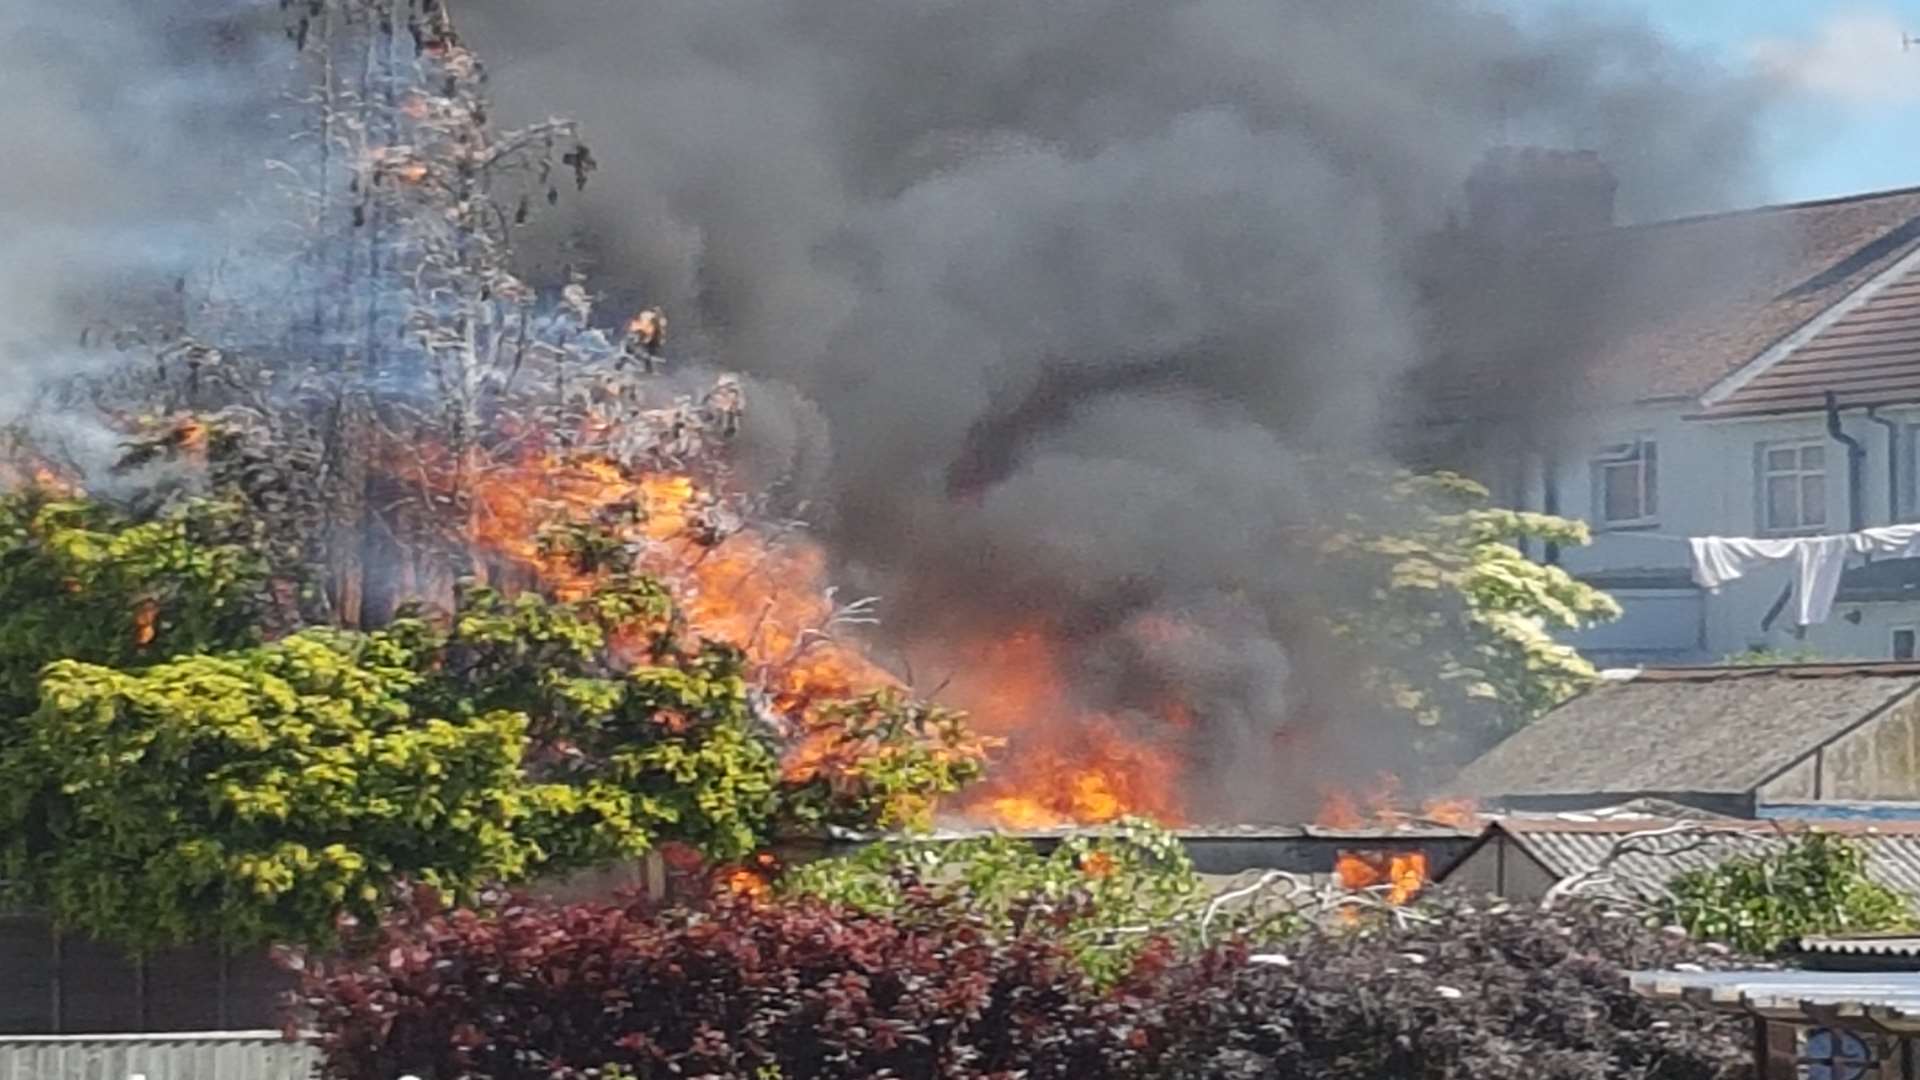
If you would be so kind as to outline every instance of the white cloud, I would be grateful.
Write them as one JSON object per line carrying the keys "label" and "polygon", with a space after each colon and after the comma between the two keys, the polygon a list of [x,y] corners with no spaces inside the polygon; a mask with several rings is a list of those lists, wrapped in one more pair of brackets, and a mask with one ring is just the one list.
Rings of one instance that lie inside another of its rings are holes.
{"label": "white cloud", "polygon": [[1822,21],[1811,38],[1772,38],[1755,41],[1749,47],[1750,58],[1764,75],[1813,94],[1853,103],[1882,104],[1920,101],[1920,44],[1910,51],[1902,48],[1903,31],[1920,36],[1920,26],[1909,26],[1889,12],[1860,10],[1837,14]]}

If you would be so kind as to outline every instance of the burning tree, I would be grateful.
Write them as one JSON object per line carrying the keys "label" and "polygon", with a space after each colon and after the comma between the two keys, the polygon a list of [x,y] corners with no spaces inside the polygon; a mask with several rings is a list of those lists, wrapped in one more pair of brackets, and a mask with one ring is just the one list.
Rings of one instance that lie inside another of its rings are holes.
{"label": "burning tree", "polygon": [[[258,246],[221,261],[175,316],[107,335],[137,363],[59,387],[52,404],[102,415],[127,446],[108,487],[138,493],[126,509],[139,523],[205,496],[242,509],[263,566],[245,611],[269,641],[315,625],[375,633],[414,607],[444,624],[459,617],[467,584],[567,603],[591,601],[617,559],[670,592],[688,635],[708,635],[737,647],[749,704],[794,778],[858,791],[884,785],[904,818],[925,818],[935,791],[974,773],[985,745],[965,738],[948,713],[911,702],[904,680],[857,648],[852,633],[874,618],[870,600],[842,601],[829,585],[829,557],[737,475],[731,447],[751,404],[741,380],[661,371],[668,323],[656,309],[608,324],[581,275],[541,290],[509,267],[514,228],[590,179],[596,161],[571,122],[555,119],[510,132],[493,126],[482,72],[439,0],[288,0],[288,33],[304,77],[288,152],[273,164],[292,206]],[[1379,654],[1367,676],[1387,709],[1429,735],[1461,715],[1493,715],[1466,744],[1540,709],[1591,673],[1543,627],[1604,614],[1604,599],[1519,555],[1513,537],[1576,538],[1566,523],[1447,505],[1413,527],[1315,531],[1329,574],[1364,583],[1354,611],[1320,612],[1338,645]],[[958,673],[951,691],[985,733],[1022,740],[1017,753],[957,806],[970,819],[1017,826],[1110,821],[1134,813],[1173,823],[1205,815],[1188,779],[1213,765],[1203,702],[1144,662],[1136,702],[1085,701],[1072,684],[1074,637],[1042,617],[1029,626],[984,628],[948,643],[975,670]],[[188,611],[163,591],[135,589],[126,601],[154,638],[129,654],[82,650],[45,656],[119,667],[217,646],[175,638]],[[1165,613],[1142,612],[1119,629],[1141,656],[1175,655],[1194,645],[1194,628]],[[20,472],[80,476],[56,439],[30,440]],[[1244,741],[1228,749],[1263,769],[1286,750]],[[922,770],[913,745],[930,746],[936,768]]]}
{"label": "burning tree", "polygon": [[84,470],[56,440],[24,433],[18,469],[31,483],[1,504],[8,724],[0,736],[0,770],[10,777],[0,880],[68,924],[145,948],[216,930],[228,942],[326,939],[341,917],[375,915],[400,881],[421,881],[470,899],[481,887],[628,857],[675,840],[716,859],[743,859],[781,830],[923,821],[935,797],[976,776],[983,749],[951,713],[915,702],[839,637],[870,614],[827,588],[825,555],[733,485],[727,450],[747,404],[739,380],[722,375],[704,392],[657,377],[665,320],[646,312],[619,338],[598,327],[584,279],[544,295],[507,268],[512,228],[591,174],[594,158],[565,120],[500,134],[490,125],[482,72],[438,0],[304,0],[284,6],[310,90],[290,155],[276,164],[293,198],[289,245],[231,259],[173,320],[115,331],[110,340],[136,362],[55,388],[49,403],[99,416],[125,443],[112,470]]}

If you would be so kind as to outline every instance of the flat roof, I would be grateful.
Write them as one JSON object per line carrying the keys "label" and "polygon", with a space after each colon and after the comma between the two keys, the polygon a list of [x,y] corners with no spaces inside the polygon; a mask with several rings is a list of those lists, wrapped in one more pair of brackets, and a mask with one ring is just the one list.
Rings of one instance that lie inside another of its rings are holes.
{"label": "flat roof", "polygon": [[1811,1025],[1912,1034],[1920,1033],[1920,972],[1863,973],[1792,970],[1699,971],[1667,970],[1629,973],[1631,988],[1643,997],[1659,1001],[1682,1002],[1717,1011]]}

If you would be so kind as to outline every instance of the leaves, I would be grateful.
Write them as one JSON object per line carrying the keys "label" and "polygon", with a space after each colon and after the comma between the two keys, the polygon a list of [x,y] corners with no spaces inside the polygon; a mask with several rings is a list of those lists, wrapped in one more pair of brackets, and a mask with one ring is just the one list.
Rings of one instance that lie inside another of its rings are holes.
{"label": "leaves", "polygon": [[1663,916],[1700,937],[1726,942],[1756,954],[1773,953],[1805,934],[1886,932],[1911,927],[1914,913],[1903,895],[1867,877],[1865,850],[1837,835],[1815,832],[1800,837],[1779,853],[1737,856],[1708,869],[1686,872],[1668,886],[1673,897]]}
{"label": "leaves", "polygon": [[1145,952],[1173,943],[1192,947],[1238,935],[1265,939],[1299,928],[1301,920],[1291,907],[1242,906],[1216,913],[1213,922],[1204,922],[1215,893],[1198,875],[1177,837],[1146,822],[1121,822],[1113,835],[1072,835],[1044,854],[1028,840],[1004,836],[984,836],[948,841],[907,840],[872,844],[850,856],[821,860],[796,869],[781,884],[786,895],[816,897],[868,913],[897,914],[925,895],[965,906],[996,934],[1009,934],[1018,925],[1040,922],[1052,927],[1080,967],[1101,983],[1123,976]]}
{"label": "leaves", "polygon": [[61,658],[124,666],[148,663],[179,653],[231,647],[256,640],[267,575],[251,521],[234,505],[211,500],[186,500],[144,520],[102,503],[30,488],[0,495],[0,717],[15,717],[33,709],[40,669]]}
{"label": "leaves", "polygon": [[[242,629],[193,620],[254,585],[245,544],[205,551],[175,519],[83,530],[69,521],[111,523],[87,505],[54,504],[22,514],[23,565],[39,575],[76,574],[110,618],[94,638],[83,623],[48,636],[72,658],[15,653],[14,678],[39,682],[0,743],[0,871],[11,900],[45,906],[61,923],[142,951],[213,936],[231,946],[332,940],[342,920],[377,920],[396,887],[421,881],[464,903],[492,885],[635,858],[671,839],[720,861],[744,859],[790,829],[830,822],[866,827],[901,819],[976,773],[979,761],[954,717],[891,697],[824,704],[840,743],[802,775],[788,775],[788,746],[754,708],[740,651],[721,643],[680,641],[672,602],[655,582],[615,574],[572,603],[465,587],[445,625],[409,615],[374,633],[309,628],[274,642],[141,664],[126,607],[114,612],[108,599],[132,586],[165,593],[155,644],[232,640]],[[2,628],[52,627],[52,615],[24,606]],[[203,576],[167,577],[181,567],[206,569]]]}
{"label": "leaves", "polygon": [[1459,476],[1402,474],[1354,476],[1348,490],[1372,493],[1339,530],[1325,534],[1318,547],[1326,579],[1344,584],[1337,608],[1326,613],[1334,634],[1356,653],[1374,658],[1364,677],[1382,706],[1411,720],[1416,739],[1433,759],[1463,760],[1587,686],[1597,673],[1575,650],[1554,640],[1554,631],[1576,629],[1617,617],[1619,608],[1610,598],[1554,566],[1530,560],[1519,544],[1581,545],[1588,540],[1585,524],[1548,515],[1489,508],[1485,489]]}
{"label": "leaves", "polygon": [[325,1056],[323,1074],[336,1080],[387,1080],[400,1075],[805,1077],[813,1080],[1009,1076],[1064,1079],[1104,1077],[1107,1048],[1120,1052],[1129,1032],[1126,1006],[1102,1001],[1047,935],[1035,931],[999,938],[962,906],[917,895],[897,919],[838,911],[816,903],[764,904],[723,896],[709,910],[651,913],[641,904],[511,905],[491,919],[466,912],[393,922],[356,958],[310,965],[304,994]]}

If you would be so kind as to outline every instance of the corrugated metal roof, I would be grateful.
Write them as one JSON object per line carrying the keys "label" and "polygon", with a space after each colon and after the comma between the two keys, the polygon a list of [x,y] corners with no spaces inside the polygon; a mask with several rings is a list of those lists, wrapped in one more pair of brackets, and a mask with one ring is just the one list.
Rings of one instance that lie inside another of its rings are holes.
{"label": "corrugated metal roof", "polygon": [[[1708,823],[1662,820],[1579,822],[1516,818],[1498,822],[1493,829],[1504,833],[1555,876],[1563,878],[1597,868],[1625,839],[1638,833],[1631,850],[1617,857],[1609,870],[1621,879],[1618,886],[1596,881],[1591,892],[1625,894],[1636,881],[1660,887],[1686,871],[1708,869],[1736,855],[1755,855],[1782,850],[1796,837],[1814,831],[1844,836],[1860,844],[1866,855],[1866,872],[1872,879],[1909,897],[1920,899],[1920,823],[1825,823],[1815,826],[1786,822],[1719,821]],[[1682,829],[1658,836],[1662,829]]]}
{"label": "corrugated metal roof", "polygon": [[127,1035],[121,1036],[0,1036],[0,1080],[124,1080],[140,1076],[148,1080],[307,1080],[314,1075],[320,1056],[310,1044],[286,1042],[278,1031]]}
{"label": "corrugated metal roof", "polygon": [[1747,971],[1717,972],[1668,970],[1629,973],[1630,984],[1637,993],[1656,1000],[1683,1001],[1723,1012],[1752,1014],[1825,1026],[1920,1031],[1920,973],[1859,973],[1788,971]]}
{"label": "corrugated metal roof", "polygon": [[1800,938],[1796,944],[1798,951],[1808,953],[1885,957],[1908,957],[1920,955],[1920,936],[1906,935],[1859,935],[1845,937],[1823,936],[1811,936]]}

